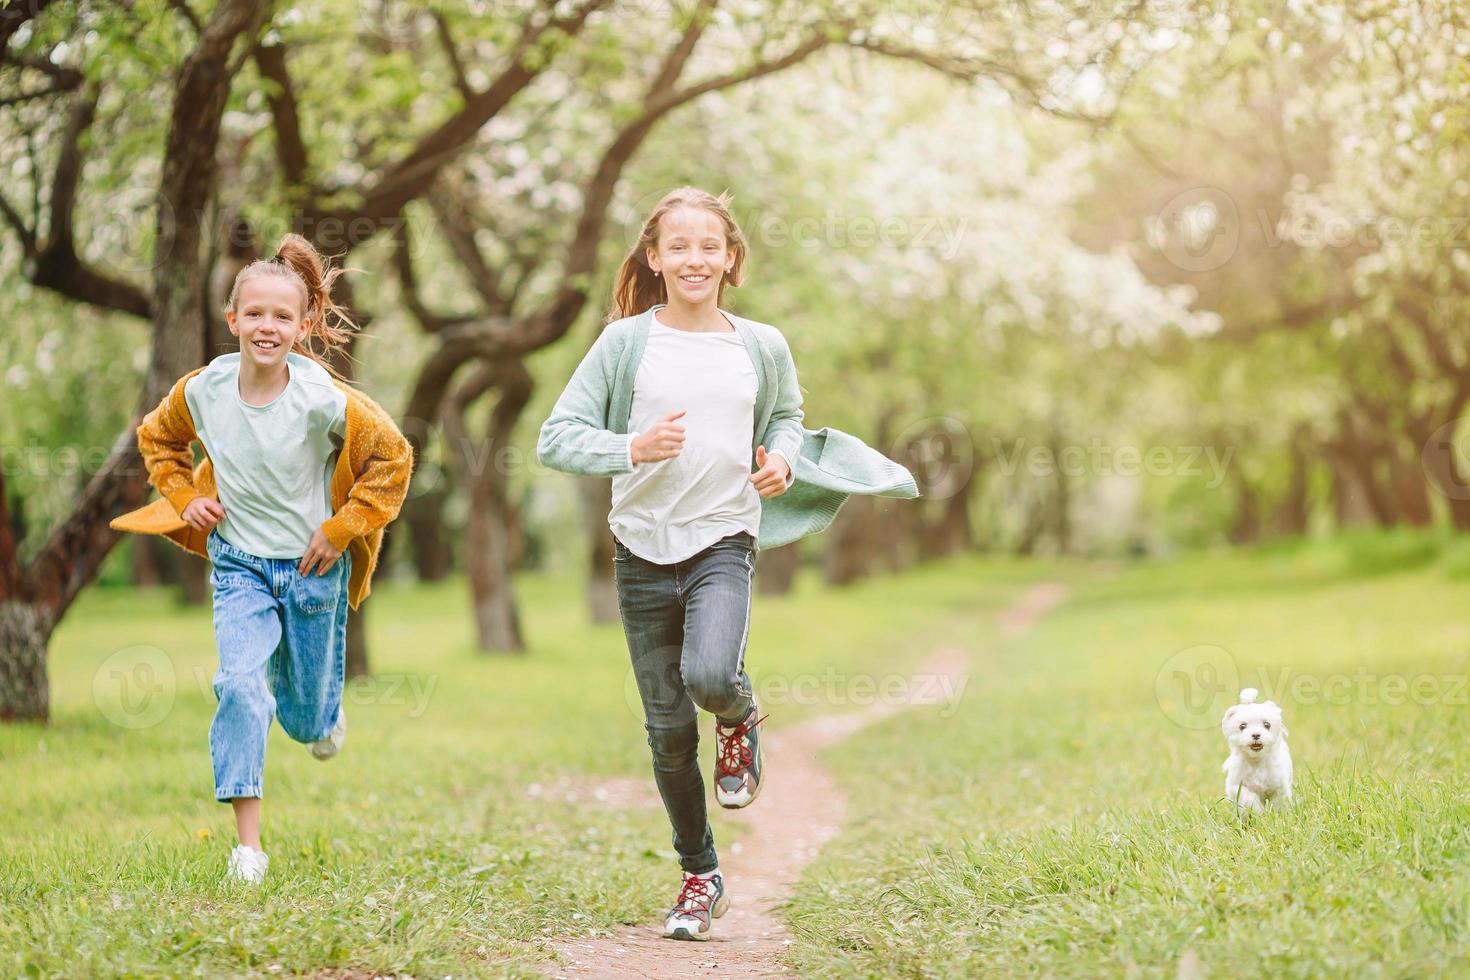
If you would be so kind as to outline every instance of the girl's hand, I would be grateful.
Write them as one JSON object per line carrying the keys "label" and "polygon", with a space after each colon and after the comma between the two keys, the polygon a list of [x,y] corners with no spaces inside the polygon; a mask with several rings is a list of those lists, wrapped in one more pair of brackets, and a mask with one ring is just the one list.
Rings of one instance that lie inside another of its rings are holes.
{"label": "girl's hand", "polygon": [[764,445],[759,445],[757,449],[756,459],[759,469],[749,477],[762,497],[771,498],[785,493],[787,489],[787,481],[790,471],[783,457],[778,455],[773,457],[766,452]]}
{"label": "girl's hand", "polygon": [[314,533],[298,570],[302,576],[309,574],[314,565],[318,570],[317,575],[325,575],[341,556],[342,552],[334,548],[321,529],[317,528]]}
{"label": "girl's hand", "polygon": [[679,455],[685,440],[684,426],[674,421],[685,414],[684,410],[660,418],[651,428],[634,439],[630,445],[633,463],[655,462],[669,459]]}
{"label": "girl's hand", "polygon": [[225,512],[220,502],[205,496],[198,496],[187,505],[180,517],[189,525],[197,530],[208,532],[225,517]]}

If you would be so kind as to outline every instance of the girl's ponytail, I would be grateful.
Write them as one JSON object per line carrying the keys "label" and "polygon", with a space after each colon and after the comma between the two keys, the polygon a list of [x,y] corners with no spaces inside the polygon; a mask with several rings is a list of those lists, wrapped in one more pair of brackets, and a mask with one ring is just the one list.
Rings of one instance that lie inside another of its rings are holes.
{"label": "girl's ponytail", "polygon": [[718,285],[717,302],[722,307],[725,287],[742,285],[747,249],[745,237],[729,211],[731,197],[727,190],[717,197],[694,187],[678,187],[665,195],[642,226],[638,239],[625,255],[614,283],[611,307],[605,319],[609,322],[641,313],[654,305],[667,302],[667,288],[662,276],[647,265],[647,250],[657,250],[660,223],[664,215],[677,208],[686,207],[707,210],[721,220],[733,259],[731,270],[722,277]]}
{"label": "girl's ponytail", "polygon": [[226,311],[234,311],[241,283],[257,276],[276,275],[296,280],[303,290],[303,319],[310,322],[309,330],[296,342],[298,349],[340,377],[332,361],[343,353],[357,326],[347,311],[331,299],[332,286],[346,269],[332,267],[310,241],[295,233],[287,233],[281,240],[272,258],[253,261],[237,274],[226,305]]}

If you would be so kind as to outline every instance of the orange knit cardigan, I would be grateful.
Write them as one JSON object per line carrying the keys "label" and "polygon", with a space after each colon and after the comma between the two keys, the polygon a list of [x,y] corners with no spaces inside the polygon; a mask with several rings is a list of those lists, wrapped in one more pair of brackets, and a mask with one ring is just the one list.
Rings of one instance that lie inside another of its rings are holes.
{"label": "orange knit cardigan", "polygon": [[[370,580],[375,569],[385,526],[396,517],[407,494],[413,463],[412,449],[389,415],[366,395],[345,383],[334,382],[347,395],[345,440],[332,475],[330,491],[333,514],[320,528],[334,548],[351,553],[352,562],[348,604],[355,610],[371,591]],[[209,454],[194,468],[191,444],[198,435],[184,395],[185,383],[205,368],[201,367],[179,379],[165,398],[136,428],[138,444],[152,484],[163,496],[149,504],[110,521],[110,527],[121,531],[165,536],[185,550],[205,557],[207,535],[181,520],[182,511],[195,497],[217,495]]]}

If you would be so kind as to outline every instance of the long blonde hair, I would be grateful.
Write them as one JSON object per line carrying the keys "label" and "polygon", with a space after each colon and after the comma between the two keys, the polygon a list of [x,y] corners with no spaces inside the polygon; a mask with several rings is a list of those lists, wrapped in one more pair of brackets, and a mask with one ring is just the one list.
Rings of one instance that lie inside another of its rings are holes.
{"label": "long blonde hair", "polygon": [[721,221],[733,259],[730,271],[723,274],[718,286],[717,303],[723,307],[725,287],[742,285],[747,251],[745,236],[729,211],[731,196],[727,190],[717,197],[697,188],[685,185],[671,191],[663,197],[644,223],[637,240],[627,253],[619,269],[612,293],[612,305],[606,317],[607,322],[641,313],[654,305],[667,302],[667,289],[663,277],[648,266],[647,249],[657,249],[660,223],[665,215],[678,208],[701,208],[717,216]]}
{"label": "long blonde hair", "polygon": [[273,257],[254,261],[244,267],[236,276],[225,306],[227,312],[235,313],[239,288],[244,281],[263,276],[278,276],[295,282],[302,291],[302,319],[311,321],[309,330],[300,336],[295,345],[296,349],[336,373],[331,362],[334,356],[343,353],[357,326],[347,311],[331,299],[332,284],[347,270],[331,267],[329,262],[306,238],[294,233],[287,233],[280,242]]}

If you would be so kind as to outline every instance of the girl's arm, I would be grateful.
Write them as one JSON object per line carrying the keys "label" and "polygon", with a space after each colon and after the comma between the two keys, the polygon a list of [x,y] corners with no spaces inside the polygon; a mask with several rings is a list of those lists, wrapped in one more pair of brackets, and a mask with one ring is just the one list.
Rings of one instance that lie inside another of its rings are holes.
{"label": "girl's arm", "polygon": [[353,464],[356,476],[346,501],[319,529],[338,552],[346,550],[351,541],[385,526],[397,516],[407,494],[413,466],[412,448],[391,418],[378,406],[365,396],[361,396],[359,405],[367,419],[367,429],[356,437],[362,445],[354,445]]}
{"label": "girl's arm", "polygon": [[191,444],[197,435],[183,390],[192,374],[178,380],[155,409],[146,415],[136,430],[138,447],[149,474],[148,480],[171,504],[180,516],[191,502],[200,496],[193,482],[193,455]]}
{"label": "girl's arm", "polygon": [[785,458],[791,471],[788,475],[787,487],[794,481],[794,468],[805,438],[803,402],[793,357],[784,339],[780,350],[782,365],[774,405],[767,427],[760,440],[769,454],[779,454]]}
{"label": "girl's arm", "polygon": [[611,476],[633,471],[631,444],[637,433],[616,433],[606,429],[610,385],[605,359],[609,352],[604,331],[594,343],[575,370],[540,431],[537,444],[537,458],[541,464],[560,471],[593,476]]}

